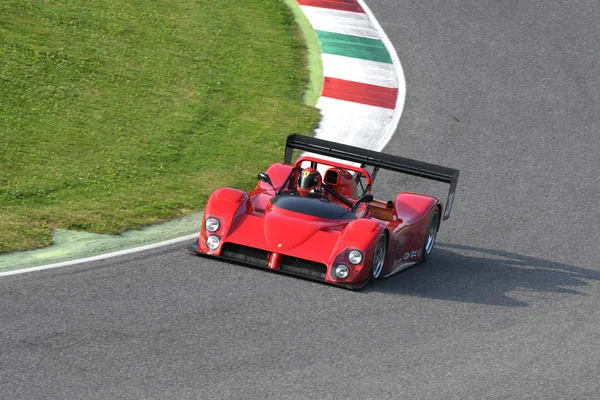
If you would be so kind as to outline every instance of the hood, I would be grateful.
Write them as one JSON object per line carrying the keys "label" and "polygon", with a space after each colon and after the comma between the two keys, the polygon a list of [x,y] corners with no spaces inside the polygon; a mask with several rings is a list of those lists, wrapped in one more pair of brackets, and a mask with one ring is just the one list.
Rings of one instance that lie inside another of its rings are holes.
{"label": "hood", "polygon": [[340,206],[313,198],[308,198],[297,196],[275,196],[271,201],[264,219],[265,238],[270,245],[283,250],[295,247],[305,242],[319,231],[328,230],[339,230],[356,218],[354,214]]}

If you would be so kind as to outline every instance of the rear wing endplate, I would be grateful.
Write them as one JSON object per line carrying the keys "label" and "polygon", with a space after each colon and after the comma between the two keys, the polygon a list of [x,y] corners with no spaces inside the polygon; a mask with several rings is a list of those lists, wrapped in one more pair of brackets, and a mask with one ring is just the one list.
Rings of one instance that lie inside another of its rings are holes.
{"label": "rear wing endplate", "polygon": [[450,184],[448,196],[443,215],[443,220],[447,220],[450,216],[452,205],[459,175],[459,170],[436,165],[401,157],[365,149],[338,143],[297,134],[292,134],[287,137],[284,162],[291,165],[293,149],[296,149],[358,163],[364,166],[370,166],[424,178]]}

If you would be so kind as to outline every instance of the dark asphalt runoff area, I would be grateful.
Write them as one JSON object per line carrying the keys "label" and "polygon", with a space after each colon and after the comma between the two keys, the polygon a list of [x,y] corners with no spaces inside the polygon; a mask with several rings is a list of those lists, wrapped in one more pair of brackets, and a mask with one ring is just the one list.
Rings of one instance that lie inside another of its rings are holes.
{"label": "dark asphalt runoff area", "polygon": [[[576,399],[600,399],[600,61],[600,3],[594,0],[561,2],[369,0],[369,5],[395,46],[404,68],[407,86],[406,106],[396,134],[384,151],[460,169],[461,175],[451,219],[442,225],[434,254],[428,262],[357,292],[189,255],[181,245],[81,265],[0,278],[0,399]],[[386,200],[403,190],[445,195],[445,185],[380,173],[376,193]]]}

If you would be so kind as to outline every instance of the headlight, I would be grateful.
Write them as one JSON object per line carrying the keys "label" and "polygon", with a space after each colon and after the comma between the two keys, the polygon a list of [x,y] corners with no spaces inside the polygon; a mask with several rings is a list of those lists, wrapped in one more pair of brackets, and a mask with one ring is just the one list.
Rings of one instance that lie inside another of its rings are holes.
{"label": "headlight", "polygon": [[351,250],[349,254],[349,260],[351,264],[357,265],[361,263],[362,261],[363,256],[361,252],[357,250]]}
{"label": "headlight", "polygon": [[206,230],[210,232],[215,232],[219,229],[220,225],[219,220],[215,218],[210,217],[206,219],[205,227],[206,225]]}
{"label": "headlight", "polygon": [[341,264],[337,266],[336,265],[335,272],[336,276],[341,279],[344,279],[348,277],[349,273],[350,272],[348,267],[345,265]]}
{"label": "headlight", "polygon": [[211,250],[215,250],[219,247],[220,243],[220,239],[218,236],[214,235],[209,235],[206,242],[207,247]]}

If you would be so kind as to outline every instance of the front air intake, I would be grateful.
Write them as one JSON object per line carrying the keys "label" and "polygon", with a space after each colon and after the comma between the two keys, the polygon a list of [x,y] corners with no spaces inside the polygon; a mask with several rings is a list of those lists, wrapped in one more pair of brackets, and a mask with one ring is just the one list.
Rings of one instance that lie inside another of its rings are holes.
{"label": "front air intake", "polygon": [[[265,250],[249,247],[231,243],[224,243],[221,257],[229,260],[251,265],[256,267],[267,268],[269,252]],[[325,264],[315,262],[290,256],[283,255],[279,269],[280,271],[294,275],[317,280],[324,281],[326,277],[327,269]]]}

